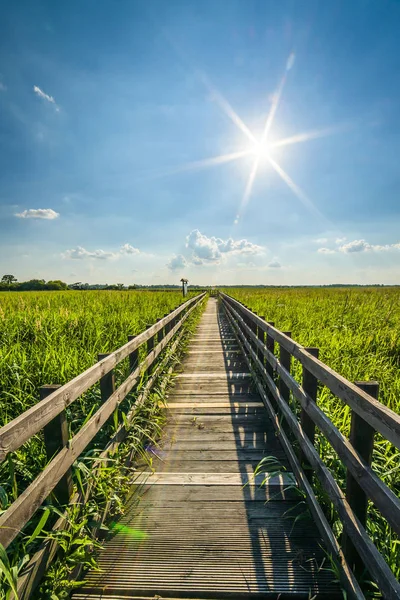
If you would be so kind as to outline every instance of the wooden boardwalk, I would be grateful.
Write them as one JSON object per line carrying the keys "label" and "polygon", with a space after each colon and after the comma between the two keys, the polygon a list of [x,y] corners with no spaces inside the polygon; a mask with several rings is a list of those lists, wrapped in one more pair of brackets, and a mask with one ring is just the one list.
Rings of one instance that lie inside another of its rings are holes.
{"label": "wooden boardwalk", "polygon": [[167,425],[159,448],[149,448],[155,473],[144,464],[118,528],[106,541],[99,559],[100,571],[90,571],[84,585],[74,596],[75,600],[94,598],[257,598],[335,598],[341,595],[321,545],[321,541],[314,523],[308,519],[294,519],[305,508],[297,492],[285,489],[291,480],[290,473],[273,477],[263,487],[251,475],[262,457],[274,456],[288,471],[288,463],[259,396],[253,389],[252,380],[228,322],[214,298],[210,298],[169,399]]}

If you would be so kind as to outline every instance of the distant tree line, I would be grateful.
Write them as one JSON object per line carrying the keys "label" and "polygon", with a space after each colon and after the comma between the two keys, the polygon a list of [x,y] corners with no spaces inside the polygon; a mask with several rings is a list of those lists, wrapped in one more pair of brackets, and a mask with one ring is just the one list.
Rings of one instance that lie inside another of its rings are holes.
{"label": "distant tree line", "polygon": [[53,290],[58,290],[60,291],[68,289],[68,285],[64,282],[60,280],[51,280],[46,282],[44,279],[34,279],[23,282],[18,282],[16,278],[12,275],[4,275],[0,282],[0,291],[30,291]]}
{"label": "distant tree line", "polygon": [[[23,282],[18,282],[14,275],[6,274],[0,279],[0,291],[47,291],[52,290],[56,291],[71,290],[121,290],[125,291],[130,290],[147,290],[151,291],[164,290],[174,290],[181,289],[181,285],[166,284],[168,285],[153,285],[147,286],[134,284],[126,286],[122,283],[112,284],[93,284],[78,282],[68,284],[60,280],[51,280],[46,282],[44,279],[33,279]],[[192,289],[203,289],[205,286],[191,286]]]}

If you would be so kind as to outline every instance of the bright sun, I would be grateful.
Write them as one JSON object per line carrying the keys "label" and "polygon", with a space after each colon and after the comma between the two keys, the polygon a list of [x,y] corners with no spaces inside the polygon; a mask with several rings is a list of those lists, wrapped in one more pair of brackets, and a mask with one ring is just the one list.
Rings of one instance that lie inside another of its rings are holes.
{"label": "bright sun", "polygon": [[254,142],[256,143],[253,143],[249,150],[251,154],[252,154],[260,161],[262,161],[267,160],[271,158],[271,152],[272,148],[270,144],[266,143]]}

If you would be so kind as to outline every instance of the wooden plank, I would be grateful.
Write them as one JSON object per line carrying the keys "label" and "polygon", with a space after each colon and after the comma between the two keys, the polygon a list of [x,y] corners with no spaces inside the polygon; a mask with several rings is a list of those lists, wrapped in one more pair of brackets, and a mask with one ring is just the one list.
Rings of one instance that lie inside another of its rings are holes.
{"label": "wooden plank", "polygon": [[187,373],[187,372],[176,375],[176,379],[220,379],[224,381],[246,379],[251,378],[251,373],[247,372],[236,372],[228,370],[224,372],[206,373]]}
{"label": "wooden plank", "polygon": [[101,378],[162,328],[170,320],[178,316],[190,306],[199,302],[205,295],[201,294],[182,305],[170,313],[170,315],[149,329],[140,334],[111,354],[107,358],[91,367],[22,414],[0,429],[0,462],[4,460],[7,454],[16,450],[39,431]]}
{"label": "wooden plank", "polygon": [[[149,472],[143,472],[134,480],[134,485],[140,485],[144,484],[153,485],[175,485],[179,486],[184,485],[205,485],[210,486],[214,485],[223,486],[259,486],[263,484],[265,477],[263,473],[255,476],[249,476],[248,474],[230,473],[205,473],[159,472],[155,473]],[[265,485],[269,487],[274,486],[284,486],[296,484],[294,477],[289,473],[284,474],[269,478]]]}

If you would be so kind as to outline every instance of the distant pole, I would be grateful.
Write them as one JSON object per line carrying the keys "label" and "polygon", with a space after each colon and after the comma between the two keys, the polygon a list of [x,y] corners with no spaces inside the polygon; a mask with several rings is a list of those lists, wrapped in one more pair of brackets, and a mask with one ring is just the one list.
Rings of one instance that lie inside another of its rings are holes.
{"label": "distant pole", "polygon": [[186,297],[187,295],[187,288],[188,280],[184,278],[181,279],[182,287],[182,291],[183,297]]}

